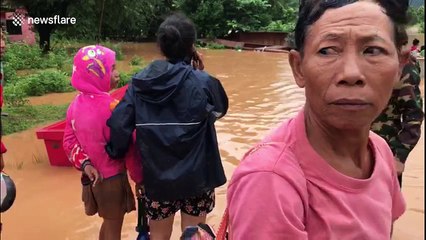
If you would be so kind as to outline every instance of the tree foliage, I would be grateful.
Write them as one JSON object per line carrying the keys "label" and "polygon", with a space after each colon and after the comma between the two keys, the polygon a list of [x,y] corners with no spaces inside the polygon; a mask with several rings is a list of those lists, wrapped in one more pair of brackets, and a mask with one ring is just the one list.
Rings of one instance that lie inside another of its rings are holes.
{"label": "tree foliage", "polygon": [[410,7],[408,10],[411,19],[410,24],[411,25],[418,25],[419,29],[419,32],[424,33],[424,6],[422,6],[417,8],[413,7]]}
{"label": "tree foliage", "polygon": [[244,31],[293,31],[297,16],[298,0],[201,0],[174,0],[174,4],[175,8],[181,10],[190,17],[196,24],[201,37],[213,37],[222,36],[231,32]]}
{"label": "tree foliage", "polygon": [[242,31],[292,31],[297,16],[298,0],[135,0],[11,0],[14,4],[26,7],[31,17],[50,17],[56,15],[63,17],[75,17],[77,21],[75,25],[57,26],[36,26],[42,41],[46,41],[46,36],[42,38],[42,31],[45,27],[49,37],[54,30],[60,31],[56,36],[62,36],[68,38],[92,40],[102,38],[129,40],[137,40],[149,38],[154,38],[157,28],[167,15],[175,11],[181,11],[193,20],[197,27],[199,37],[213,38],[223,36],[231,32]]}
{"label": "tree foliage", "polygon": [[174,10],[180,11],[184,13],[193,20],[197,27],[198,32],[201,37],[212,37],[219,36],[224,34],[226,30],[226,20],[224,17],[225,12],[224,3],[227,0],[213,0],[209,1],[189,0],[174,0],[173,3]]}

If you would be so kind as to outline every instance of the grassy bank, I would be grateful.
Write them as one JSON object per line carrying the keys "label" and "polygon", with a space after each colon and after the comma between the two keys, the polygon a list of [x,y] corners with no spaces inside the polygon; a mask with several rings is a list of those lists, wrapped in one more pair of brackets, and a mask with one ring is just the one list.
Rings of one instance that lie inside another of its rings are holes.
{"label": "grassy bank", "polygon": [[7,106],[1,111],[9,115],[5,117],[2,117],[2,121],[3,135],[7,135],[13,133],[25,130],[33,127],[60,120],[65,118],[68,104],[65,105],[55,106],[45,105],[41,105],[35,106],[25,105],[17,107],[13,107]]}

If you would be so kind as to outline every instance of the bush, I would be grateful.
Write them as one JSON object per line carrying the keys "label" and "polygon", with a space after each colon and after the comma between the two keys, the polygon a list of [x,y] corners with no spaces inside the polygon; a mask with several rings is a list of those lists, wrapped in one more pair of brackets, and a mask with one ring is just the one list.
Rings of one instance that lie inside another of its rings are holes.
{"label": "bush", "polygon": [[102,45],[112,50],[116,53],[116,60],[122,60],[124,59],[124,55],[122,51],[122,48],[120,43],[117,43],[115,44],[108,41],[106,41],[99,44]]}
{"label": "bush", "polygon": [[131,60],[130,61],[130,65],[135,66],[141,65],[143,61],[143,58],[142,58],[138,56],[133,56]]}
{"label": "bush", "polygon": [[15,81],[16,81],[17,75],[16,68],[9,62],[4,62],[4,80],[11,83]]}
{"label": "bush", "polygon": [[24,44],[20,43],[9,43],[7,46],[7,50],[3,60],[8,63],[12,66],[17,70],[36,68],[38,68],[41,61],[41,50],[37,47]]}
{"label": "bush", "polygon": [[28,100],[26,99],[27,95],[24,90],[19,86],[14,85],[16,84],[11,84],[4,88],[3,96],[4,94],[5,104],[13,107],[17,107],[25,105],[28,103]]}
{"label": "bush", "polygon": [[32,75],[30,75],[20,78],[20,80],[15,83],[15,87],[21,89],[28,96],[41,96],[46,93],[46,91],[45,87],[40,80],[37,73]]}
{"label": "bush", "polygon": [[17,78],[15,82],[7,84],[5,87],[5,92],[9,91],[11,95],[7,97],[11,98],[9,99],[5,98],[7,103],[8,101],[15,102],[20,102],[19,98],[30,96],[40,96],[49,93],[55,92],[59,93],[64,92],[69,92],[75,90],[71,87],[69,77],[63,71],[57,70],[47,69],[49,70],[43,70],[38,73],[25,76]]}
{"label": "bush", "polygon": [[207,43],[206,47],[210,49],[225,49],[225,46],[224,45],[213,42],[208,42],[210,43]]}
{"label": "bush", "polygon": [[47,54],[43,54],[39,47],[36,45],[28,45],[20,43],[8,43],[7,48],[6,55],[5,53],[4,61],[14,68],[15,70],[32,69],[38,69],[55,68],[61,66],[64,61],[69,57],[65,49],[61,48],[54,49]]}
{"label": "bush", "polygon": [[118,83],[117,88],[123,87],[124,86],[129,83],[134,75],[142,69],[138,67],[133,67],[133,69],[129,72],[123,72],[119,74],[119,77],[120,79]]}
{"label": "bush", "polygon": [[56,92],[57,93],[65,92],[69,92],[74,90],[70,84],[70,80],[66,73],[56,70],[47,70],[40,72],[37,76],[40,82],[44,87],[46,91],[46,93]]}
{"label": "bush", "polygon": [[59,70],[63,72],[66,75],[70,77],[72,75],[73,69],[73,59],[71,58],[69,58],[64,61],[63,62],[59,67]]}
{"label": "bush", "polygon": [[295,22],[292,22],[284,23],[280,20],[276,20],[278,21],[272,21],[268,26],[264,28],[265,31],[272,32],[293,32],[295,28]]}
{"label": "bush", "polygon": [[55,48],[49,53],[50,57],[50,66],[54,66],[57,65],[58,67],[62,67],[65,61],[66,61],[69,59],[73,60],[71,59],[73,58],[69,55],[68,54],[66,49],[64,48]]}

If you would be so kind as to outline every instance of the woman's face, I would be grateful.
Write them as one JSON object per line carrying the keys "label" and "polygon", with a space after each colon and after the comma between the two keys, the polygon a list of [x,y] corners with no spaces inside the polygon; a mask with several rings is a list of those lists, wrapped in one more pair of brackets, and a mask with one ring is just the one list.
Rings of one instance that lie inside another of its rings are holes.
{"label": "woman's face", "polygon": [[399,80],[400,70],[399,55],[394,43],[394,32],[392,22],[379,6],[373,3],[361,1],[340,8],[327,10],[308,30],[306,35],[303,58],[299,52],[294,51],[290,52],[290,61],[297,85],[305,88],[307,110],[319,119],[329,125],[339,129],[358,129],[368,127],[384,108],[388,102],[394,83]]}
{"label": "woman's face", "polygon": [[112,67],[112,71],[111,76],[110,85],[111,89],[115,89],[113,88],[117,87],[119,80],[119,73],[117,69],[116,70],[116,66],[115,63]]}

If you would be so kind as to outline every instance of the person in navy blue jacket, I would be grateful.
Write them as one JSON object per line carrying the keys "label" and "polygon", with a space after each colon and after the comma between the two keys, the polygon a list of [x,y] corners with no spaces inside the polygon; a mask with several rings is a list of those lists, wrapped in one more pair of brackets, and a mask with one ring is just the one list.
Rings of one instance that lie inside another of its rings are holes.
{"label": "person in navy blue jacket", "polygon": [[226,114],[228,107],[228,99],[225,91],[219,80],[202,70],[203,63],[194,47],[196,32],[194,24],[183,14],[172,14],[160,25],[157,35],[157,42],[166,60],[156,60],[134,76],[122,101],[118,104],[107,123],[111,132],[111,139],[105,148],[111,158],[119,159],[125,155],[132,138],[132,133],[136,128],[136,142],[142,158],[144,182],[144,191],[143,196],[149,219],[152,239],[170,239],[175,212],[181,210],[183,228],[205,222],[207,213],[212,212],[215,202],[214,189],[224,184],[226,180],[220,156],[214,122]]}

